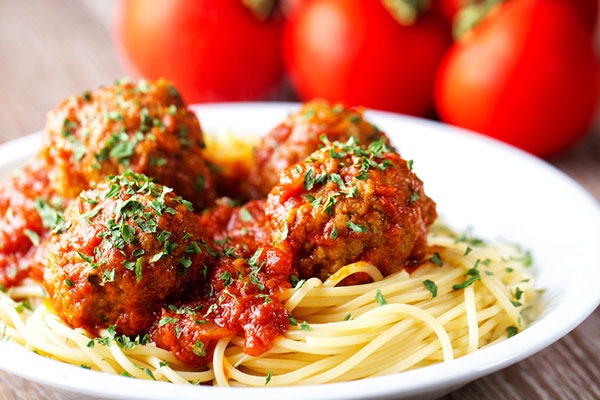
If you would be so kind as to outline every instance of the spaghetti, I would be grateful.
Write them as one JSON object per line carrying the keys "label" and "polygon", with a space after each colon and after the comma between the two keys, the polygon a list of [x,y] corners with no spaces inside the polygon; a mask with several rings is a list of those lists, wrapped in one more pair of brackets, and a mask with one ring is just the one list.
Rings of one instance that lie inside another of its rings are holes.
{"label": "spaghetti", "polygon": [[[372,264],[361,262],[347,265],[323,282],[317,278],[311,278],[284,292],[281,299],[290,314],[291,327],[283,337],[277,340],[271,350],[256,358],[243,353],[243,338],[222,339],[217,343],[210,366],[193,369],[187,367],[170,352],[159,348],[145,338],[120,336],[110,329],[101,331],[101,336],[95,338],[82,329],[74,329],[65,324],[50,306],[40,285],[29,280],[0,294],[0,338],[22,346],[41,355],[86,368],[143,379],[159,380],[182,384],[210,384],[224,386],[278,386],[338,382],[390,374],[451,360],[506,339],[527,326],[529,312],[535,310],[538,293],[534,288],[530,269],[531,257],[517,246],[494,243],[488,244],[467,235],[458,235],[438,222],[432,228],[428,237],[428,254],[425,262],[412,272],[402,271],[384,278]],[[359,285],[337,286],[345,277],[356,273],[368,273],[374,282]]]}

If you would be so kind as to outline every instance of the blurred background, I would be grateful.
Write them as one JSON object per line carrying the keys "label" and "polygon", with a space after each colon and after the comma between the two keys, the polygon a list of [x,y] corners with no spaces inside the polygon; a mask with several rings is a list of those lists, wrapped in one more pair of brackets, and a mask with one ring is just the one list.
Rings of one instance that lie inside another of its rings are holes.
{"label": "blurred background", "polygon": [[[30,0],[26,1],[0,0],[0,143],[43,129],[46,113],[67,96],[108,84],[126,75],[162,76],[174,80],[188,102],[247,100],[293,101],[318,97],[440,120],[489,134],[541,156],[583,185],[595,198],[600,200],[600,122],[598,110],[599,67],[596,60],[600,45],[597,0],[547,0],[514,0],[527,6],[497,6],[498,1],[483,1],[461,12],[461,24],[454,17],[461,0],[432,0],[432,9],[414,12],[401,1],[354,0],[288,1],[282,5],[271,0],[183,1],[189,5],[212,4],[214,14],[199,7],[183,10],[170,0],[120,2],[116,0]],[[593,316],[563,340],[530,359],[472,384],[447,398],[600,398],[600,314],[597,309]],[[43,389],[0,372],[0,398],[59,398]],[[474,31],[467,29],[495,7]],[[500,388],[507,397],[488,392],[488,387]],[[459,41],[454,40],[456,32],[464,32]]]}

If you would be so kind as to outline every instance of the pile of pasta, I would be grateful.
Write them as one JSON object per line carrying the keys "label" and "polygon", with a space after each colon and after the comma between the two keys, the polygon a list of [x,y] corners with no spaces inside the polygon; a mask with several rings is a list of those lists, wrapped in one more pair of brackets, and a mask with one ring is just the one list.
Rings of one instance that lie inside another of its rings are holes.
{"label": "pile of pasta", "polygon": [[[411,272],[403,271],[383,278],[375,266],[362,262],[347,265],[323,282],[315,277],[301,282],[283,294],[284,303],[290,314],[291,329],[268,352],[259,357],[247,356],[242,349],[242,338],[223,339],[218,343],[210,367],[194,370],[188,369],[168,351],[158,348],[146,338],[130,338],[118,335],[111,329],[103,330],[100,337],[93,337],[83,330],[70,328],[53,311],[41,286],[30,281],[0,293],[0,340],[11,341],[39,354],[84,368],[139,378],[186,384],[209,384],[223,386],[269,386],[315,384],[353,380],[396,373],[454,359],[511,337],[526,327],[539,305],[539,291],[535,289],[531,269],[531,255],[516,245],[492,243],[454,232],[438,221],[432,228],[428,237],[429,252],[424,263]],[[372,283],[349,286],[337,286],[345,277],[358,272],[368,273],[373,279]]]}

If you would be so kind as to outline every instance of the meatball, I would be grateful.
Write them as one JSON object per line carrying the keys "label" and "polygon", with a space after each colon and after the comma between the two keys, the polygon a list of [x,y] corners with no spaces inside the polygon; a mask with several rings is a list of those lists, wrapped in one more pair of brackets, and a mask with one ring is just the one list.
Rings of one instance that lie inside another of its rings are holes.
{"label": "meatball", "polygon": [[204,239],[197,216],[192,210],[191,203],[174,194],[170,188],[154,183],[145,176],[127,172],[102,182],[93,190],[85,191],[66,208],[63,221],[51,237],[45,261],[44,286],[57,313],[72,326],[85,328],[92,332],[113,325],[120,334],[135,335],[147,332],[166,301],[184,299],[193,294],[193,290],[202,283],[207,266],[213,262],[208,242]]}
{"label": "meatball", "polygon": [[173,188],[178,194],[191,201],[198,210],[212,204],[215,197],[213,183],[202,155],[203,133],[195,114],[187,108],[176,89],[165,80],[150,82],[142,80],[136,84],[125,81],[66,99],[53,111],[48,114],[43,134],[43,147],[41,153],[47,163],[50,182],[58,194],[67,198],[74,198],[82,191],[93,187],[106,176],[119,174],[127,170],[153,177],[159,183]]}
{"label": "meatball", "polygon": [[298,112],[291,115],[264,137],[256,150],[255,162],[249,176],[248,182],[250,195],[255,198],[261,198],[266,196],[274,185],[279,181],[279,173],[284,169],[293,164],[301,161],[323,146],[322,137],[326,137],[329,141],[345,141],[351,137],[355,138],[357,142],[366,145],[381,138],[389,146],[389,142],[385,134],[375,126],[364,119],[361,109],[348,108],[340,104],[331,104],[321,99],[306,103]]}
{"label": "meatball", "polygon": [[[304,161],[288,168],[281,175],[280,183],[274,187],[268,196],[266,206],[266,215],[274,233],[274,240],[292,253],[301,278],[318,277],[323,280],[347,264],[361,260],[372,262],[384,275],[388,275],[422,259],[425,255],[427,230],[436,218],[435,203],[423,192],[423,184],[413,172],[407,162],[396,153],[388,151],[383,141],[377,141],[366,147],[358,145],[355,140],[351,139],[345,143],[336,142],[314,153]],[[358,283],[363,277],[355,277],[343,283]]]}

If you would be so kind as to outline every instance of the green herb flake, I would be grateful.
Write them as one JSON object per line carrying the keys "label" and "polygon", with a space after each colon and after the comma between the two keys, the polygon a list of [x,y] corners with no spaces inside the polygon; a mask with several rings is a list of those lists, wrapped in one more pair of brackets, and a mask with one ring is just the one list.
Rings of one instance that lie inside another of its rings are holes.
{"label": "green herb flake", "polygon": [[151,257],[150,262],[153,263],[154,263],[161,259],[165,254],[165,252],[161,252],[163,251],[156,253]]}
{"label": "green herb flake", "polygon": [[305,190],[312,190],[314,186],[315,182],[314,175],[314,170],[312,167],[307,170],[305,174],[303,186]]}
{"label": "green herb flake", "polygon": [[330,234],[331,239],[336,240],[337,240],[338,236],[338,230],[337,226],[334,225]]}
{"label": "green herb flake", "polygon": [[331,173],[333,174],[329,174],[329,180],[332,182],[336,183],[341,190],[346,190],[347,187],[346,186],[342,178],[339,174],[335,173]]}
{"label": "green herb flake", "polygon": [[442,267],[443,265],[443,261],[439,253],[438,252],[434,252],[434,253],[428,260],[435,265],[439,267]]}
{"label": "green herb flake", "polygon": [[347,226],[350,229],[354,232],[357,233],[363,233],[367,232],[367,228],[361,225],[358,225],[351,221],[348,221]]}
{"label": "green herb flake", "polygon": [[520,300],[524,292],[518,287],[516,287],[515,291],[514,296],[516,300]]}
{"label": "green herb flake", "polygon": [[146,367],[144,370],[144,371],[152,380],[156,380],[152,372],[149,368]]}
{"label": "green herb flake", "polygon": [[514,326],[510,326],[506,328],[507,337],[510,338],[514,336],[518,333],[518,328]]}
{"label": "green herb flake", "polygon": [[231,273],[228,271],[223,271],[225,272],[221,273],[219,277],[223,283],[223,286],[226,287],[232,284],[233,283],[233,279]]}
{"label": "green herb flake", "polygon": [[423,280],[423,284],[427,290],[431,293],[433,299],[434,298],[437,296],[438,289],[436,283],[428,279],[424,281]]}
{"label": "green herb flake", "polygon": [[243,222],[249,222],[253,220],[251,213],[244,207],[243,206],[240,210],[240,216]]}
{"label": "green herb flake", "polygon": [[102,286],[107,283],[113,282],[115,278],[115,269],[111,269],[113,270],[104,270],[102,278],[101,283]]}
{"label": "green herb flake", "polygon": [[269,371],[266,376],[265,381],[265,386],[268,385],[271,380],[273,372],[271,371]]}
{"label": "green herb flake", "polygon": [[207,355],[205,345],[201,340],[197,340],[194,345],[192,349],[192,351],[196,356],[200,357],[204,357]]}
{"label": "green herb flake", "polygon": [[309,324],[305,321],[303,321],[300,325],[300,330],[305,331],[311,331],[312,329]]}
{"label": "green herb flake", "polygon": [[136,281],[139,283],[141,281],[142,277],[142,259],[140,258],[139,257],[136,261],[135,267]]}
{"label": "green herb flake", "polygon": [[336,197],[340,195],[339,191],[334,193],[329,195],[328,196],[324,205],[324,207],[323,211],[329,215],[333,215],[333,209],[335,205],[337,202]]}
{"label": "green herb flake", "polygon": [[84,254],[79,251],[77,251],[77,253],[80,257],[81,258],[85,261],[90,264],[94,264],[93,263],[94,260],[92,256],[89,256]]}
{"label": "green herb flake", "polygon": [[291,326],[298,326],[297,320],[290,314],[288,314],[288,316],[289,322]]}
{"label": "green herb flake", "polygon": [[166,325],[179,323],[177,322],[180,320],[177,318],[166,316],[164,316],[159,320],[158,327],[162,327]]}
{"label": "green herb flake", "polygon": [[40,238],[38,234],[34,231],[29,229],[25,229],[23,232],[29,239],[34,246],[39,246],[40,242]]}
{"label": "green herb flake", "polygon": [[381,306],[388,304],[387,300],[385,298],[380,289],[377,289],[375,297],[375,299],[378,305]]}
{"label": "green herb flake", "polygon": [[182,257],[179,262],[179,263],[184,269],[188,269],[192,264],[192,262],[190,258],[186,257]]}
{"label": "green herb flake", "polygon": [[411,205],[417,201],[420,197],[419,193],[417,192],[413,192],[409,200],[409,204],[411,204]]}

